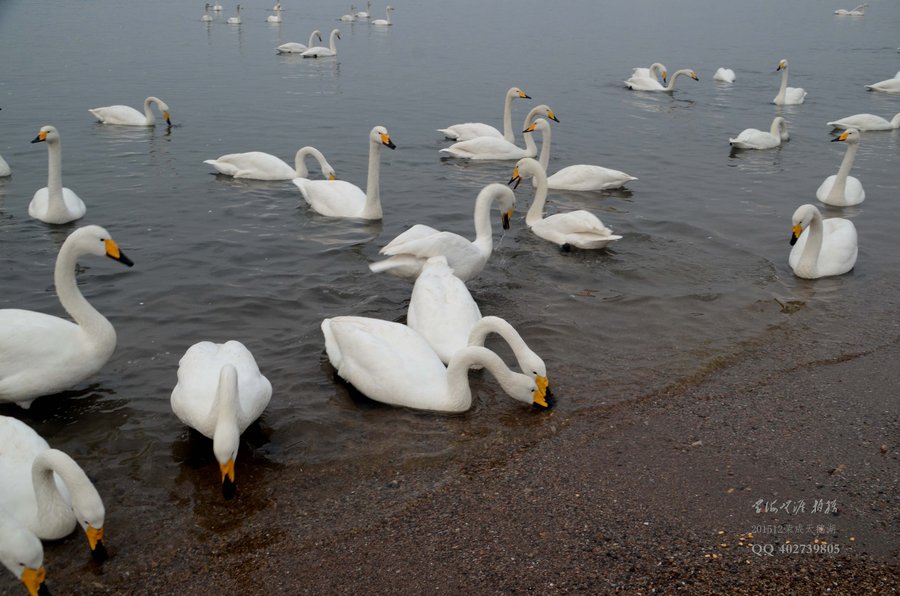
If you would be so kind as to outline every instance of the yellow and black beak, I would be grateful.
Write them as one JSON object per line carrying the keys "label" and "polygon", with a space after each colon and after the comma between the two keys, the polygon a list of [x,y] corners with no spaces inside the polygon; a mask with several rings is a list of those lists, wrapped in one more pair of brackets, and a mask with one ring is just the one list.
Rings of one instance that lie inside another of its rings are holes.
{"label": "yellow and black beak", "polygon": [[560,122],[555,113],[553,110],[549,110],[547,116],[550,119],[558,123]]}
{"label": "yellow and black beak", "polygon": [[532,98],[523,91],[521,90],[520,89],[518,97],[522,99],[530,99]]}
{"label": "yellow and black beak", "polygon": [[531,133],[535,131],[537,123],[533,123],[529,126],[522,132],[525,133]]}
{"label": "yellow and black beak", "polygon": [[327,179],[330,180],[337,180],[336,174],[332,173],[328,175]]}
{"label": "yellow and black beak", "polygon": [[222,485],[223,495],[226,500],[228,500],[234,497],[236,492],[235,475],[235,462],[233,458],[225,464],[220,464],[220,468],[222,476]]}
{"label": "yellow and black beak", "polygon": [[665,71],[663,71],[661,75],[663,83],[667,83],[667,72]]}
{"label": "yellow and black beak", "polygon": [[90,525],[87,526],[86,533],[91,550],[92,558],[100,564],[108,559],[108,554],[103,540],[104,532],[104,528],[95,528]]}
{"label": "yellow and black beak", "polygon": [[537,387],[533,394],[533,405],[546,409],[550,407],[547,398],[547,389],[548,383],[546,377],[539,377],[536,379]]}
{"label": "yellow and black beak", "polygon": [[833,141],[830,142],[846,141],[849,135],[849,131],[845,130],[844,132],[837,137],[831,140]]}
{"label": "yellow and black beak", "polygon": [[698,76],[695,72],[691,72],[691,78],[696,81],[699,81],[699,77]]}
{"label": "yellow and black beak", "polygon": [[790,245],[793,246],[797,241],[802,233],[802,226],[799,224],[792,226],[792,235],[790,241]]}
{"label": "yellow and black beak", "polygon": [[779,62],[778,67],[777,65],[776,72],[777,72],[783,69],[785,66],[784,62],[782,61],[783,62]]}
{"label": "yellow and black beak", "polygon": [[126,256],[122,253],[114,240],[110,239],[105,240],[106,251],[105,255],[130,267],[135,264]]}
{"label": "yellow and black beak", "polygon": [[164,111],[163,114],[163,116],[168,126],[171,126],[172,124],[170,118],[169,112],[168,111]]}
{"label": "yellow and black beak", "polygon": [[507,231],[510,227],[510,221],[513,210],[511,209],[501,213],[502,228]]}
{"label": "yellow and black beak", "polygon": [[512,176],[509,181],[508,185],[515,183],[513,187],[514,189],[518,187],[519,183],[521,182],[521,178],[518,172],[518,166],[516,166],[513,171]]}
{"label": "yellow and black beak", "polygon": [[42,142],[46,141],[47,136],[47,132],[45,131],[40,131],[36,137],[31,141],[31,143],[35,143]]}
{"label": "yellow and black beak", "polygon": [[380,137],[381,139],[381,143],[391,149],[395,149],[396,147],[392,141],[389,134],[385,133],[381,133]]}
{"label": "yellow and black beak", "polygon": [[39,594],[49,594],[49,591],[43,584],[46,575],[44,567],[42,565],[39,569],[34,569],[26,567],[23,572],[20,579],[27,589],[30,596],[39,596]]}

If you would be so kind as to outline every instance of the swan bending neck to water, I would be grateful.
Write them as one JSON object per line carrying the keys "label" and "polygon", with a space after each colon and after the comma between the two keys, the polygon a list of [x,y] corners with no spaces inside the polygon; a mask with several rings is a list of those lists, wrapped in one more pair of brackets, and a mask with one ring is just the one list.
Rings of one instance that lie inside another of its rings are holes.
{"label": "swan bending neck to water", "polygon": [[68,188],[63,187],[61,171],[61,142],[59,132],[52,126],[43,126],[31,143],[46,142],[48,154],[48,181],[47,186],[36,191],[29,205],[28,213],[32,217],[49,224],[63,224],[82,218],[86,212],[86,206],[76,193]]}
{"label": "swan bending neck to water", "polygon": [[839,218],[823,219],[819,211],[813,204],[800,205],[792,216],[792,234],[790,243],[793,247],[789,256],[789,264],[796,276],[808,279],[840,275],[849,271],[854,267],[858,252],[856,228],[850,220]]}
{"label": "swan bending neck to water", "polygon": [[305,58],[312,58],[336,56],[336,40],[341,38],[340,29],[333,29],[330,34],[329,39],[329,47],[316,46],[308,48],[307,50],[301,53],[301,56]]}
{"label": "swan bending neck to water", "polygon": [[336,174],[321,152],[313,147],[308,146],[300,149],[296,152],[293,167],[274,155],[258,151],[223,155],[217,158],[203,161],[215,168],[218,173],[236,178],[263,180],[291,180],[298,177],[307,177],[309,173],[306,164],[306,157],[314,157],[318,162],[325,177],[333,179]]}
{"label": "swan bending neck to water", "polygon": [[847,142],[847,149],[837,174],[827,177],[816,191],[817,198],[824,203],[836,206],[848,206],[857,205],[865,200],[865,192],[860,181],[849,174],[852,168],[859,146],[861,135],[855,128],[846,129],[841,135],[831,140],[834,142]]}
{"label": "swan bending neck to water", "polygon": [[696,81],[700,81],[697,75],[691,68],[677,70],[673,73],[666,86],[664,86],[654,79],[650,78],[632,78],[625,82],[626,86],[631,90],[646,91],[660,91],[671,92],[675,90],[675,86],[677,79],[681,76],[687,76]]}
{"label": "swan bending neck to water", "polygon": [[804,102],[807,92],[802,88],[787,87],[788,79],[788,61],[785,59],[781,59],[776,70],[782,72],[779,91],[772,103],[778,105],[798,105]]}
{"label": "swan bending neck to water", "polygon": [[165,102],[154,96],[146,97],[143,106],[143,113],[129,106],[123,105],[115,105],[95,108],[87,110],[99,121],[104,124],[132,126],[155,126],[155,117],[152,106],[156,105],[167,125],[171,126],[169,107]]}
{"label": "swan bending neck to water", "polygon": [[[865,86],[868,90],[889,93],[900,93],[900,70],[894,77],[869,85]],[[899,47],[897,51],[900,51]]]}
{"label": "swan bending neck to water", "polygon": [[488,136],[502,138],[512,143],[516,142],[512,124],[511,115],[512,103],[514,99],[532,99],[520,87],[510,87],[506,93],[504,98],[503,121],[503,129],[502,133],[494,127],[483,123],[470,122],[451,126],[437,130],[452,140],[461,141],[479,137]]}

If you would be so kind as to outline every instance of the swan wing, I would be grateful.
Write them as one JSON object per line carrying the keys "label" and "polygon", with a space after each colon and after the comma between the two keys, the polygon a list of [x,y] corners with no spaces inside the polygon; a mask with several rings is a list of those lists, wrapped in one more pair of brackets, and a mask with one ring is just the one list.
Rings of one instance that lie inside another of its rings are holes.
{"label": "swan wing", "polygon": [[308,46],[304,44],[296,42],[288,42],[277,47],[276,50],[279,53],[301,53],[307,50]]}
{"label": "swan wing", "polygon": [[439,150],[458,158],[496,160],[516,159],[533,156],[528,151],[502,138],[492,137],[480,137],[455,143],[449,147]]}
{"label": "swan wing", "polygon": [[[3,479],[3,489],[0,493],[0,510],[7,514],[15,521],[23,526],[30,527],[36,518],[37,508],[32,477],[32,464],[37,455],[50,448],[46,441],[24,422],[12,417],[0,416],[0,475]],[[69,500],[68,491],[63,483],[57,478],[57,486],[65,499]]]}
{"label": "swan wing", "polygon": [[487,124],[470,122],[450,126],[442,129],[436,129],[447,137],[456,141],[464,141],[482,137],[488,137],[503,138],[503,133],[496,128]]}
{"label": "swan wing", "polygon": [[203,162],[211,165],[220,173],[232,176],[236,178],[242,178],[262,180],[288,180],[296,177],[295,169],[276,156],[262,152],[255,151],[251,152],[224,155],[214,160],[207,160]]}
{"label": "swan wing", "polygon": [[862,185],[858,178],[852,176],[848,176],[845,182],[844,198],[830,199],[829,196],[836,180],[836,175],[830,175],[821,183],[816,192],[817,199],[824,203],[839,206],[850,206],[858,204],[864,201],[865,197],[865,193]]}
{"label": "swan wing", "polygon": [[776,147],[780,145],[780,138],[772,135],[768,132],[750,128],[742,131],[737,137],[729,139],[729,143],[736,148],[751,149],[766,149]]}
{"label": "swan wing", "polygon": [[554,189],[582,191],[602,190],[623,187],[627,182],[638,179],[624,172],[593,165],[578,164],[566,167],[548,177],[548,187]]}
{"label": "swan wing", "polygon": [[858,252],[858,241],[856,228],[850,220],[839,218],[830,218],[823,220],[823,240],[817,264],[819,273],[824,276],[840,275],[851,270],[855,264]]}
{"label": "swan wing", "polygon": [[735,81],[735,72],[731,69],[721,67],[718,68],[713,77],[714,80],[731,83]]}
{"label": "swan wing", "polygon": [[67,223],[78,219],[84,216],[86,212],[86,207],[84,203],[76,193],[65,186],[62,190],[62,196],[65,209],[61,214],[55,213],[51,216],[49,192],[46,186],[36,191],[29,205],[28,213],[31,217],[47,223],[58,224]]}
{"label": "swan wing", "polygon": [[648,77],[637,77],[633,76],[625,81],[625,86],[632,90],[649,91],[654,91],[665,90],[666,88],[655,79]]}
{"label": "swan wing", "polygon": [[379,251],[380,254],[393,255],[409,252],[405,247],[406,243],[424,238],[438,233],[438,229],[422,224],[416,224],[397,236]]}
{"label": "swan wing", "polygon": [[315,46],[310,48],[309,48],[301,53],[301,56],[307,58],[312,58],[334,56],[336,52],[332,52],[329,48],[321,46]]}
{"label": "swan wing", "polygon": [[867,88],[877,91],[891,93],[900,93],[900,78],[892,78],[870,85],[866,85]]}
{"label": "swan wing", "polygon": [[802,88],[798,88],[788,87],[785,93],[785,104],[795,105],[803,103],[808,93]]}
{"label": "swan wing", "polygon": [[893,128],[889,121],[877,115],[863,113],[850,116],[835,121],[827,122],[828,126],[837,129],[842,129],[855,128],[862,131],[871,130],[888,130]]}
{"label": "swan wing", "polygon": [[616,235],[595,216],[589,212],[582,210],[552,215],[541,220],[532,226],[532,230],[539,236],[561,245],[568,244],[582,248],[601,248],[611,241],[620,239],[621,236]]}
{"label": "swan wing", "polygon": [[148,125],[148,119],[145,114],[132,107],[123,105],[108,106],[89,109],[89,112],[100,122],[105,124],[126,125]]}
{"label": "swan wing", "polygon": [[303,178],[296,178],[292,181],[298,187],[309,206],[319,214],[332,217],[358,217],[363,211],[366,200],[366,193],[354,184],[341,180],[311,180]]}

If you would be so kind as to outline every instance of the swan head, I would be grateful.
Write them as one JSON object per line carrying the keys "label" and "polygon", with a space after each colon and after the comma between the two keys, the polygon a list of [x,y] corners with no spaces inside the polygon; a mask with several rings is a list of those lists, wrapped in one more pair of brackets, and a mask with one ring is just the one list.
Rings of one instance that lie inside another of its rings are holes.
{"label": "swan head", "polygon": [[318,30],[314,30],[311,35],[311,36],[315,36],[320,42],[323,40],[321,32]]}
{"label": "swan head", "polygon": [[71,233],[62,246],[73,245],[80,254],[92,254],[98,256],[106,256],[131,267],[134,263],[124,254],[108,232],[102,227],[95,225],[88,225],[80,228]]}
{"label": "swan head", "polygon": [[43,558],[43,550],[41,541],[31,532],[24,527],[10,525],[2,528],[3,539],[0,543],[0,562],[24,584],[30,596],[49,592],[43,584],[45,577],[45,570],[42,564]]}
{"label": "swan head", "polygon": [[664,84],[667,82],[667,69],[663,64],[656,62],[651,65],[650,70],[651,74],[655,72],[659,74]]}
{"label": "swan head", "polygon": [[489,197],[492,203],[496,203],[501,213],[501,222],[504,229],[509,229],[510,225],[510,221],[516,202],[515,192],[507,186],[499,183],[491,183],[484,187],[479,193],[476,202],[484,196]]}
{"label": "swan head", "polygon": [[815,206],[811,204],[804,204],[796,209],[792,217],[792,234],[790,242],[791,247],[795,244],[800,237],[802,233],[812,222],[816,217],[821,218],[821,214]]}
{"label": "swan head", "polygon": [[846,142],[849,144],[858,144],[861,139],[861,134],[858,129],[854,128],[848,128],[841,134],[837,137],[831,140],[831,142]]}
{"label": "swan head", "polygon": [[370,140],[377,145],[383,145],[391,149],[395,149],[396,145],[392,141],[390,136],[386,128],[382,126],[375,126],[370,133]]}
{"label": "swan head", "polygon": [[537,130],[543,133],[550,130],[550,124],[546,119],[542,118],[537,118],[530,126],[523,131],[523,133],[532,133]]}
{"label": "swan head", "polygon": [[74,491],[72,495],[72,509],[87,538],[93,559],[98,562],[104,562],[108,557],[103,539],[104,533],[105,508],[99,494],[93,486],[89,484],[79,491]]}
{"label": "swan head", "polygon": [[508,184],[514,184],[514,188],[516,188],[523,178],[532,178],[541,174],[546,175],[539,162],[533,158],[523,158],[519,160],[514,168],[513,172]]}
{"label": "swan head", "polygon": [[30,143],[46,142],[51,143],[58,142],[60,138],[57,129],[49,124],[40,128],[38,135]]}
{"label": "swan head", "polygon": [[776,71],[786,70],[788,67],[788,61],[785,59],[781,59],[778,64]]}
{"label": "swan head", "polygon": [[233,404],[238,403],[238,378],[236,368],[230,364],[224,364],[220,370],[218,380],[217,393],[214,404],[219,414],[213,435],[213,451],[220,468],[223,494],[226,499],[232,498],[235,493],[235,461],[237,456],[240,440],[240,431],[238,427]]}
{"label": "swan head", "polygon": [[555,113],[547,104],[541,104],[535,107],[528,113],[528,121],[533,121],[537,116],[542,116],[556,122],[560,122]]}
{"label": "swan head", "polygon": [[172,125],[170,118],[170,109],[166,102],[154,97],[152,97],[147,99],[154,101],[156,104],[168,126]]}
{"label": "swan head", "polygon": [[532,99],[529,95],[520,88],[516,87],[513,87],[508,90],[507,95],[514,98],[527,99]]}

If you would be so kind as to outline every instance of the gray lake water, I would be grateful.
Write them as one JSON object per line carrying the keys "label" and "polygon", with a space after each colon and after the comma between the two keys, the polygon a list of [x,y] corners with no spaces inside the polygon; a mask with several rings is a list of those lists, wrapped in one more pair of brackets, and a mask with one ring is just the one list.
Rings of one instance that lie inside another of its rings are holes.
{"label": "gray lake water", "polygon": [[[349,2],[285,0],[282,25],[265,23],[272,2],[245,2],[240,27],[226,24],[233,2],[210,24],[200,22],[204,3],[6,0],[0,3],[0,150],[14,174],[0,181],[0,308],[27,308],[63,316],[51,280],[56,254],[64,238],[81,224],[96,223],[108,229],[135,265],[131,270],[104,259],[81,259],[78,283],[87,297],[117,327],[117,351],[101,372],[64,395],[41,398],[27,411],[0,405],[0,413],[20,417],[87,468],[120,524],[147,498],[169,499],[183,468],[188,433],[168,406],[180,356],[196,341],[240,339],[252,352],[275,390],[252,461],[319,465],[346,459],[439,457],[501,429],[526,433],[549,420],[508,399],[485,373],[471,374],[475,404],[464,416],[445,416],[386,407],[357,396],[338,380],[325,356],[319,324],[324,317],[353,314],[403,321],[412,284],[367,270],[382,245],[414,223],[424,223],[473,237],[472,205],[484,184],[508,181],[514,162],[468,162],[440,157],[447,143],[435,129],[467,120],[501,125],[502,97],[509,86],[521,86],[534,100],[513,103],[516,128],[532,104],[547,103],[556,111],[551,171],[576,162],[604,165],[639,177],[624,190],[588,194],[551,192],[548,212],[588,208],[624,238],[604,250],[563,253],[524,227],[532,185],[521,184],[511,230],[495,230],[495,254],[469,287],[484,313],[507,317],[547,363],[560,415],[635,398],[692,374],[749,342],[764,341],[787,318],[778,301],[801,300],[824,321],[862,308],[896,317],[900,131],[865,133],[852,174],[863,182],[868,199],[856,208],[826,208],[814,199],[819,182],[837,170],[845,150],[824,123],[862,111],[890,118],[900,110],[900,96],[869,92],[863,87],[900,71],[900,8],[894,0],[872,0],[864,18],[834,17],[839,1],[682,2],[565,0],[551,3],[530,0],[393,2],[392,28],[337,22]],[[203,159],[258,149],[291,161],[297,148],[311,144],[323,151],[341,178],[365,186],[368,130],[386,126],[398,149],[382,152],[383,223],[335,220],[313,214],[291,182],[241,181],[214,175]],[[854,221],[861,237],[858,264],[849,275],[812,282],[796,279],[787,265],[792,212],[804,202]],[[46,185],[47,147],[29,142],[46,123],[60,129],[64,184],[85,199],[87,216],[76,223],[54,227],[29,218],[26,210],[34,190]],[[97,125],[87,109],[110,104],[139,105],[151,94],[168,102],[174,126],[136,129]],[[679,79],[674,95],[630,92],[622,84],[633,68],[659,61],[673,71],[693,67],[701,80]],[[767,129],[776,114],[786,116],[792,140],[777,150],[730,154],[728,139],[747,127]],[[314,60],[275,55],[275,46],[336,27],[343,31],[336,58]],[[804,105],[778,108],[771,103],[780,82],[776,67],[781,57],[790,60],[790,84],[809,91]],[[208,468],[189,471],[209,487],[199,498],[219,497],[212,456]],[[711,76],[720,65],[737,71],[734,85],[715,83]],[[377,2],[372,15],[383,19],[383,3]]]}

